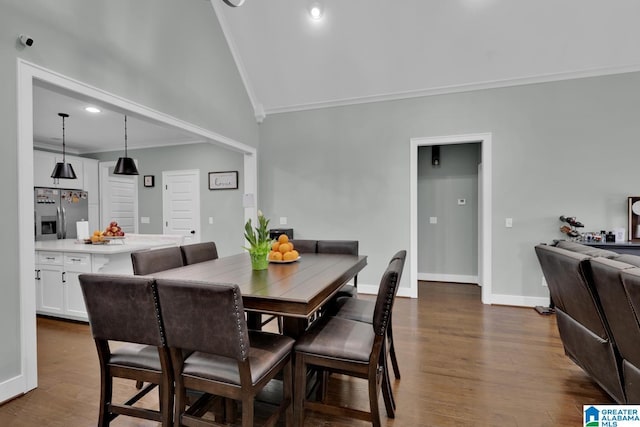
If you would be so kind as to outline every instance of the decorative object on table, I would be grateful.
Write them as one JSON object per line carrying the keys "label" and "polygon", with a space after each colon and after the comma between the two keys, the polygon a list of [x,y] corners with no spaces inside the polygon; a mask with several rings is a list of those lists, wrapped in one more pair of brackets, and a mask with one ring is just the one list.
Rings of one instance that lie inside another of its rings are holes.
{"label": "decorative object on table", "polygon": [[288,263],[297,261],[300,257],[298,251],[294,249],[294,245],[286,234],[281,234],[276,241],[273,242],[271,246],[271,250],[268,254],[268,258],[269,262],[278,263]]}
{"label": "decorative object on table", "polygon": [[134,159],[128,157],[127,144],[127,117],[125,114],[124,119],[124,134],[125,150],[124,157],[119,158],[114,169],[114,174],[125,175],[139,175]]}
{"label": "decorative object on table", "polygon": [[143,185],[144,183],[144,187],[154,187],[155,183],[154,175],[145,175]]}
{"label": "decorative object on table", "polygon": [[238,171],[227,171],[223,172],[209,172],[208,176],[209,178],[209,190],[215,190],[238,189]]}
{"label": "decorative object on table", "polygon": [[640,242],[640,196],[632,196],[628,198],[628,240],[634,242]]}
{"label": "decorative object on table", "polygon": [[65,132],[65,119],[69,117],[69,115],[65,113],[57,113],[62,119],[62,139],[63,155],[62,162],[58,162],[55,166],[53,171],[50,177],[57,179],[78,179],[71,164],[66,162],[66,155]]}
{"label": "decorative object on table", "polygon": [[268,268],[268,259],[267,257],[271,249],[272,240],[269,236],[268,227],[269,220],[263,216],[262,212],[258,210],[258,225],[254,229],[250,218],[246,223],[244,235],[250,247],[243,247],[250,253],[252,268],[254,270],[263,270]]}
{"label": "decorative object on table", "polygon": [[103,235],[108,238],[119,237],[124,237],[125,233],[124,232],[118,224],[117,221],[111,221],[109,225],[105,229]]}
{"label": "decorative object on table", "polygon": [[560,227],[560,231],[566,234],[570,237],[575,239],[576,238],[580,238],[581,234],[577,230],[577,228],[581,228],[585,226],[581,222],[577,221],[576,217],[570,217],[562,215],[559,217],[560,221],[570,225],[564,225]]}
{"label": "decorative object on table", "polygon": [[625,240],[626,235],[625,230],[624,228],[616,228],[612,231],[614,231],[615,237],[615,242],[617,243],[624,242]]}

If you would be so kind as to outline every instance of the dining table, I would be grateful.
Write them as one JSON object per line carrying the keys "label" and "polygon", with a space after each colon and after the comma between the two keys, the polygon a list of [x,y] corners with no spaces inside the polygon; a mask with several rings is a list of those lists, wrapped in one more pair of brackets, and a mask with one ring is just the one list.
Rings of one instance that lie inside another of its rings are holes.
{"label": "dining table", "polygon": [[249,254],[243,253],[153,273],[149,275],[157,279],[193,280],[201,282],[238,284],[242,295],[243,305],[247,315],[247,320],[249,328],[259,328],[261,315],[266,314],[283,316],[283,334],[297,338],[304,332],[310,320],[323,306],[327,304],[343,285],[358,274],[367,264],[367,257],[362,255],[304,253],[294,262],[270,262],[266,270],[253,270]]}

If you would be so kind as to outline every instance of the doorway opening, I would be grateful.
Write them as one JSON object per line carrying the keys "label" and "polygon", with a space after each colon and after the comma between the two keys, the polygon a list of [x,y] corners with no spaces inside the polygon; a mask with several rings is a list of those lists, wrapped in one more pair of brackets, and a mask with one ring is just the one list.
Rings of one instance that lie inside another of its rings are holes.
{"label": "doorway opening", "polygon": [[417,299],[418,293],[418,155],[420,147],[431,146],[444,146],[454,144],[463,144],[476,143],[480,144],[481,162],[478,167],[478,279],[478,283],[482,288],[481,292],[483,304],[491,304],[491,209],[492,205],[491,198],[491,145],[492,135],[487,133],[415,138],[410,139],[410,287],[409,296]]}

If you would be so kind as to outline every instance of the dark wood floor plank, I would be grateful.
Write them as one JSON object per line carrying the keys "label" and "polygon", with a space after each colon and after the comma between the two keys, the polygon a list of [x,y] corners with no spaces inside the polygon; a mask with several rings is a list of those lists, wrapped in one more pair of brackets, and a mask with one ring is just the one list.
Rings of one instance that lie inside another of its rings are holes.
{"label": "dark wood floor plank", "polygon": [[[579,368],[564,355],[554,316],[541,316],[532,309],[480,304],[480,288],[472,285],[420,282],[418,299],[397,298],[394,310],[394,332],[402,380],[391,380],[397,406],[396,419],[387,419],[382,411],[383,424],[387,426],[434,426],[438,427],[507,425],[511,426],[582,425],[582,404],[612,403],[605,393]],[[95,349],[88,325],[38,318],[38,352],[39,388],[0,407],[0,425],[14,427],[67,426],[95,426],[98,412],[99,372]],[[352,407],[367,409],[368,403],[366,382],[332,375],[329,385],[329,400],[349,402]],[[309,413],[304,426],[358,427],[371,425],[366,422]],[[158,423],[119,417],[111,425],[133,427],[154,426]],[[115,395],[121,399],[134,390],[134,382],[121,380],[116,383]],[[157,397],[153,393],[142,402],[152,407],[157,405]]]}

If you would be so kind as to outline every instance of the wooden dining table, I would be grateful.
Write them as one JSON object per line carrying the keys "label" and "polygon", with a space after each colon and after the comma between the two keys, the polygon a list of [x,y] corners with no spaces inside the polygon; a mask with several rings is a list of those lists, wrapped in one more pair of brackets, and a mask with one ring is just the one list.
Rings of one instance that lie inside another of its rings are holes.
{"label": "wooden dining table", "polygon": [[165,279],[192,280],[213,283],[226,283],[237,284],[241,290],[244,307],[248,314],[248,327],[259,327],[261,314],[273,314],[283,316],[283,333],[294,338],[299,337],[304,331],[311,317],[336,294],[338,290],[367,265],[367,256],[358,255],[303,253],[297,261],[286,263],[270,263],[266,270],[252,270],[250,258],[248,252],[154,273],[148,276]]}

